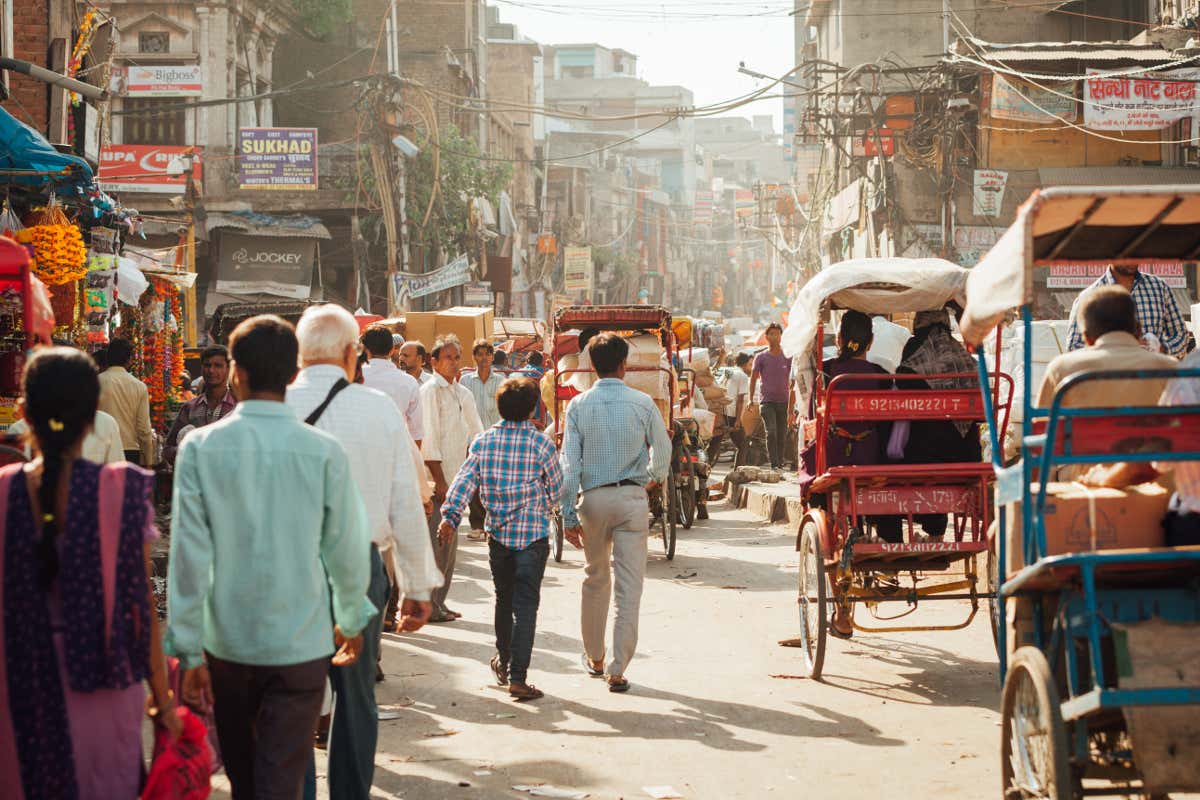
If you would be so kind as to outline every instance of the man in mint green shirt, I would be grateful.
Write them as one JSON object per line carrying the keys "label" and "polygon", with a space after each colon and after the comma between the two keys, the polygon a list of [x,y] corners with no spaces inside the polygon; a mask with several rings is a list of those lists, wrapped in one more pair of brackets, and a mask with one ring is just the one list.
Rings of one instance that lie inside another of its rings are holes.
{"label": "man in mint green shirt", "polygon": [[230,341],[234,368],[233,389],[240,403],[228,417],[191,433],[183,443],[176,460],[168,585],[169,619],[164,648],[180,658],[184,670],[183,695],[188,704],[214,708],[219,741],[234,799],[299,796],[332,655],[336,666],[354,662],[362,645],[361,632],[376,610],[367,600],[371,541],[364,505],[350,473],[347,457],[336,439],[301,421],[284,402],[286,387],[297,371],[298,344],[293,327],[278,317],[260,316],[239,324]]}

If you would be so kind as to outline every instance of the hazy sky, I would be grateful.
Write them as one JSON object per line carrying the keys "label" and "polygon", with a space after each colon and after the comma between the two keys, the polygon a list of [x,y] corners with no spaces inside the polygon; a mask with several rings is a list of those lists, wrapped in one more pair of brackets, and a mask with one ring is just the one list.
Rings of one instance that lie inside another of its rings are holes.
{"label": "hazy sky", "polygon": [[[523,35],[545,44],[596,42],[607,47],[625,49],[638,55],[639,76],[650,83],[686,86],[693,92],[697,107],[730,99],[758,89],[764,83],[738,72],[739,62],[744,61],[748,69],[777,77],[794,65],[792,0],[569,0],[490,0],[499,9],[502,22],[514,23]],[[773,113],[779,131],[783,100],[776,99],[750,104],[733,113],[742,115]]]}

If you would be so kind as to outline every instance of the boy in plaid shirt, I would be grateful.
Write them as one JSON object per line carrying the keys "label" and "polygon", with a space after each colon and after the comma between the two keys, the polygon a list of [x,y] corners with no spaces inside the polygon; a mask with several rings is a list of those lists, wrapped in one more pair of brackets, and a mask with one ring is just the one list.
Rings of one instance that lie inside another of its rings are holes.
{"label": "boy in plaid shirt", "polygon": [[534,638],[541,585],[549,552],[550,513],[561,491],[562,473],[557,452],[550,437],[538,430],[529,419],[539,401],[538,385],[529,377],[506,378],[497,391],[497,406],[503,420],[476,437],[469,449],[468,456],[450,487],[441,510],[443,518],[437,534],[445,540],[455,535],[463,512],[477,488],[487,513],[485,527],[489,540],[489,559],[496,593],[495,622],[497,652],[490,665],[500,686],[508,685],[510,696],[519,701],[539,699],[544,693],[526,682]]}

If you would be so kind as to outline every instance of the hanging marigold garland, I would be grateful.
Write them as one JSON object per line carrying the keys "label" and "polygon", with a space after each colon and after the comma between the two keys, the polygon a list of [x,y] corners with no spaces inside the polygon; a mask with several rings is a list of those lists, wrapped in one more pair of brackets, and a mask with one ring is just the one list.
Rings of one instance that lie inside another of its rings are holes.
{"label": "hanging marigold garland", "polygon": [[34,260],[32,267],[35,275],[49,286],[56,286],[80,280],[87,274],[87,252],[79,228],[72,223],[59,205],[54,204],[35,210],[28,220],[29,226],[16,233],[18,243],[32,245]]}
{"label": "hanging marigold garland", "polygon": [[166,434],[171,416],[181,403],[180,378],[184,370],[184,350],[182,338],[180,292],[172,283],[158,279],[152,279],[153,291],[145,293],[139,309],[140,313],[127,328],[126,334],[135,345],[135,353],[139,358],[135,371],[148,387],[152,425],[161,436]]}

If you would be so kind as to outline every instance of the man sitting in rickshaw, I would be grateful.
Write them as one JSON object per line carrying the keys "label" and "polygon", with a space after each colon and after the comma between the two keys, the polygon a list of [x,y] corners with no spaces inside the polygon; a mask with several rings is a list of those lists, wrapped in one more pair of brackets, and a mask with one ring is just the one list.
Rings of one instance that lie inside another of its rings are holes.
{"label": "man sitting in rickshaw", "polygon": [[[1180,365],[1173,357],[1148,351],[1142,346],[1134,298],[1121,286],[1102,286],[1091,290],[1079,301],[1077,315],[1088,347],[1059,355],[1049,363],[1036,404],[1043,408],[1049,407],[1060,385],[1073,375],[1088,372],[1136,369],[1152,370],[1175,369]],[[1062,405],[1072,407],[1093,407],[1150,406],[1156,404],[1165,386],[1166,380],[1110,380],[1088,382],[1069,390]],[[1057,480],[1075,480],[1088,470],[1083,467],[1069,465],[1058,468]]]}
{"label": "man sitting in rickshaw", "polygon": [[[889,457],[907,464],[952,463],[970,463],[983,461],[979,423],[966,421],[917,420],[908,424],[908,437],[893,435],[889,443]],[[913,325],[913,336],[906,344],[897,374],[926,375],[973,375],[976,371],[975,363],[963,344],[952,336],[947,308],[916,313]],[[937,378],[926,380],[897,382],[901,390],[934,390],[977,389],[979,384],[977,378]],[[948,515],[915,515],[914,522],[922,527],[926,541],[942,540],[948,524]]]}
{"label": "man sitting in rickshaw", "polygon": [[[858,311],[848,310],[842,316],[837,341],[838,356],[823,362],[825,385],[840,375],[882,376],[875,378],[838,383],[837,390],[866,391],[891,388],[893,381],[885,368],[866,359],[873,340],[871,317]],[[887,438],[891,429],[891,423],[861,422],[847,422],[830,426],[825,448],[827,468],[838,466],[867,466],[885,463]],[[901,518],[892,516],[874,516],[868,520],[875,528],[879,539],[895,543],[902,541]],[[801,486],[804,491],[815,478],[815,445],[811,443],[802,456]],[[810,503],[820,505],[818,498],[812,496]]]}

